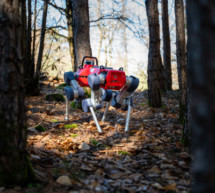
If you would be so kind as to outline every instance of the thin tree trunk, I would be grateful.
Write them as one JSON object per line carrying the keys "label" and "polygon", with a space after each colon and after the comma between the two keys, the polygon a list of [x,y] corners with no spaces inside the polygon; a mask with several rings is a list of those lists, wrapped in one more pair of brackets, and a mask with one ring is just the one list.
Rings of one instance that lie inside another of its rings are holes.
{"label": "thin tree trunk", "polygon": [[167,90],[172,90],[172,81],[171,64],[171,47],[170,40],[169,23],[168,6],[168,0],[162,0],[162,20],[163,38],[163,56],[164,66],[164,70],[166,85]]}
{"label": "thin tree trunk", "polygon": [[41,70],[42,60],[43,56],[44,44],[46,28],[46,24],[48,8],[48,4],[49,0],[44,0],[44,6],[43,13],[42,24],[41,31],[40,44],[38,57],[37,64],[35,79],[35,88],[34,88],[36,93],[34,94],[40,93],[39,81]]}
{"label": "thin tree trunk", "polygon": [[[106,40],[105,42],[104,50],[105,54],[105,67],[109,66],[108,65],[108,43]],[[108,31],[105,35],[106,36],[105,39],[107,39],[108,35]]]}
{"label": "thin tree trunk", "polygon": [[26,61],[27,63],[26,56],[26,50],[27,40],[26,42],[27,36],[27,32],[26,34],[27,30],[26,15],[26,2],[27,1],[23,0],[21,2],[21,12],[22,28],[22,52],[24,59],[24,67],[26,67]]}
{"label": "thin tree trunk", "polygon": [[33,38],[32,53],[32,65],[34,69],[34,73],[35,71],[35,53],[36,39],[36,25],[37,11],[37,0],[35,0],[34,11],[34,25]]}
{"label": "thin tree trunk", "polygon": [[[102,46],[103,39],[104,37],[103,32],[100,26],[98,26],[98,27],[100,31],[99,44],[98,51],[98,55],[97,58],[99,62],[100,60],[100,54]],[[98,23],[98,25],[99,25],[99,24]]]}
{"label": "thin tree trunk", "polygon": [[0,42],[0,187],[5,186],[10,186],[19,184],[23,184],[32,179],[34,175],[27,156],[26,143],[26,135],[24,101],[24,85],[23,83],[24,67],[22,51],[22,27],[20,15],[21,5],[19,0],[9,0],[11,1],[1,0],[0,5]]}
{"label": "thin tree trunk", "polygon": [[191,105],[192,127],[192,148],[194,157],[193,162],[192,172],[194,175],[194,181],[193,192],[198,193],[215,193],[215,156],[214,152],[215,142],[215,80],[215,59],[214,55],[215,51],[215,31],[214,24],[215,2],[213,1],[187,0],[188,24],[188,63],[191,80],[191,97],[192,101]]}
{"label": "thin tree trunk", "polygon": [[24,68],[26,69],[27,77],[28,81],[32,78],[34,74],[33,73],[34,71],[31,60],[31,33],[32,32],[31,29],[32,20],[31,15],[31,0],[28,0],[28,22],[27,37],[27,41],[26,56],[27,61],[26,65],[28,65]]}
{"label": "thin tree trunk", "polygon": [[185,124],[183,125],[182,142],[184,145],[189,146],[190,146],[191,140],[191,119],[192,121],[191,112],[191,82],[190,73],[191,75],[190,66],[191,56],[192,48],[190,40],[192,35],[190,25],[192,25],[191,16],[191,14],[189,10],[192,4],[192,2],[190,5],[190,1],[188,2],[187,0],[186,4],[187,4],[186,8],[187,18],[187,26],[190,26],[188,27],[187,28],[187,68],[186,88],[186,99],[185,118]]}
{"label": "thin tree trunk", "polygon": [[184,4],[183,0],[175,0],[175,7],[176,27],[176,44],[177,50],[176,48],[177,60],[178,75],[179,85],[180,94],[179,105],[179,121],[184,125],[185,117],[186,95],[186,50],[185,31],[184,12]]}
{"label": "thin tree trunk", "polygon": [[115,27],[112,27],[113,29],[110,36],[110,33],[109,36],[109,60],[111,62],[109,62],[111,66],[112,62],[112,55],[113,43],[114,37],[116,30],[117,27],[113,28]]}
{"label": "thin tree trunk", "polygon": [[[97,58],[99,63],[100,59],[100,54],[102,46],[103,39],[104,37],[104,33],[101,27],[101,24],[99,20],[98,22],[98,26],[100,33],[99,42],[98,55]],[[101,4],[101,0],[97,0],[98,7],[97,10],[97,18],[100,18],[101,16],[100,12]]]}
{"label": "thin tree trunk", "polygon": [[148,64],[148,94],[149,104],[153,107],[161,107],[162,105],[161,96],[160,75],[160,69],[162,65],[161,61],[160,48],[160,32],[159,28],[158,11],[158,1],[156,0],[145,0],[147,15],[149,30],[149,34],[150,38],[149,43]]}
{"label": "thin tree trunk", "polygon": [[[126,27],[123,23],[122,25],[123,35],[122,34],[123,41],[124,55],[123,53],[124,57],[123,59],[124,63],[124,70],[127,74],[128,72],[128,55],[127,42],[127,38]],[[125,16],[126,8],[126,0],[122,0],[122,16],[125,17],[126,15]]]}
{"label": "thin tree trunk", "polygon": [[89,15],[88,0],[74,0],[73,3],[73,27],[74,45],[75,67],[77,71],[77,67],[80,65],[81,65],[83,57],[86,56],[91,56],[92,54],[91,48],[90,45],[89,26]]}
{"label": "thin tree trunk", "polygon": [[[35,95],[35,91],[34,86],[31,85],[34,84],[34,70],[35,72],[34,61],[31,59],[35,57],[33,56],[32,55],[32,50],[31,46],[32,40],[32,27],[31,29],[32,24],[32,20],[31,15],[32,11],[31,2],[33,1],[29,0],[28,1],[28,24],[27,31],[26,44],[26,48],[25,71],[25,86],[26,94],[29,95]],[[38,0],[35,0],[35,4],[37,1]]]}
{"label": "thin tree trunk", "polygon": [[68,34],[68,41],[70,50],[71,62],[73,70],[73,71],[77,71],[76,70],[74,62],[74,48],[73,41],[74,43],[73,35],[72,22],[73,24],[72,15],[72,1],[70,0],[66,0],[66,16],[67,20]]}

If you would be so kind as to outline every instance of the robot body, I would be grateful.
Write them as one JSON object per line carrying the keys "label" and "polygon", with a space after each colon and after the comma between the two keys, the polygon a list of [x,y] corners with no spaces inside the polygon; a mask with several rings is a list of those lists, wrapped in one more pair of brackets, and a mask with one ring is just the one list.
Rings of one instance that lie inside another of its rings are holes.
{"label": "robot body", "polygon": [[120,90],[125,84],[126,80],[126,76],[124,71],[120,70],[115,70],[111,68],[104,68],[106,67],[90,64],[86,64],[89,59],[85,61],[84,62],[85,65],[78,70],[75,74],[75,78],[78,83],[81,87],[90,87],[88,83],[88,76],[92,74],[96,75],[103,74],[105,77],[105,83],[100,86],[102,88],[106,90],[110,89],[113,90]]}

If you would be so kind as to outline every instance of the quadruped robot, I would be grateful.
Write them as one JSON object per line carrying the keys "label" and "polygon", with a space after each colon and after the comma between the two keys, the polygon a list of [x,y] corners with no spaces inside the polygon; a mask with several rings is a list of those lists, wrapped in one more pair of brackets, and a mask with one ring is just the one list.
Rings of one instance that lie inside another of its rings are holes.
{"label": "quadruped robot", "polygon": [[[139,79],[133,76],[126,76],[124,71],[122,67],[117,70],[115,70],[112,68],[102,66],[98,66],[98,61],[96,57],[85,56],[82,61],[82,63],[77,72],[74,73],[70,71],[64,73],[64,82],[68,85],[65,89],[66,101],[66,113],[65,120],[69,120],[69,101],[73,101],[75,99],[82,101],[82,108],[84,112],[91,112],[92,115],[97,128],[98,132],[102,133],[102,130],[100,126],[96,115],[94,109],[99,109],[102,107],[101,102],[107,102],[106,107],[102,119],[104,121],[109,108],[111,106],[117,109],[121,108],[120,109],[127,112],[125,131],[129,131],[130,114],[131,108],[133,105],[132,94],[137,88],[139,84]],[[85,93],[83,87],[91,87],[91,98],[85,99]]]}

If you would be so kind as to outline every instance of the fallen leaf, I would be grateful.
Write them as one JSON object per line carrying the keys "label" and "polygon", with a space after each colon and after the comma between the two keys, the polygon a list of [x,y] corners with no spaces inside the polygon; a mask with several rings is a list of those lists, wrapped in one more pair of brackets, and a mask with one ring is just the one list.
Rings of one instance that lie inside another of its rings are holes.
{"label": "fallen leaf", "polygon": [[173,184],[168,185],[162,188],[165,190],[172,190],[172,191],[176,190],[176,183],[171,183]]}

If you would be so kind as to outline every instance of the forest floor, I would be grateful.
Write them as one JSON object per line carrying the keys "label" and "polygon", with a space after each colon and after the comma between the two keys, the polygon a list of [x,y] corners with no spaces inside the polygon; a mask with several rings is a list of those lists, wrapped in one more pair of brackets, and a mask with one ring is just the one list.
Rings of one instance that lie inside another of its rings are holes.
{"label": "forest floor", "polygon": [[[72,109],[69,121],[64,121],[65,111],[65,103],[61,102],[53,102],[45,100],[45,93],[48,91],[43,91],[43,95],[36,97],[26,97],[28,133],[28,150],[32,166],[39,181],[35,183],[30,183],[26,188],[16,187],[12,189],[0,189],[0,192],[7,193],[30,192],[42,192],[46,193],[57,192],[62,193],[67,192],[71,193],[108,192],[146,192],[150,193],[171,192],[185,193],[190,192],[191,180],[190,168],[191,158],[189,154],[188,149],[181,144],[182,126],[178,121],[178,112],[177,91],[169,92],[163,99],[163,107],[158,109],[152,108],[147,105],[146,92],[136,92],[134,95],[134,106],[132,112],[129,132],[124,132],[124,122],[122,118],[126,116],[126,112],[111,108],[104,123],[100,122],[103,132],[102,134],[98,133],[90,113],[86,114],[79,109]],[[40,132],[34,128],[39,125],[45,126],[45,131]],[[100,120],[103,110],[96,112]]]}

